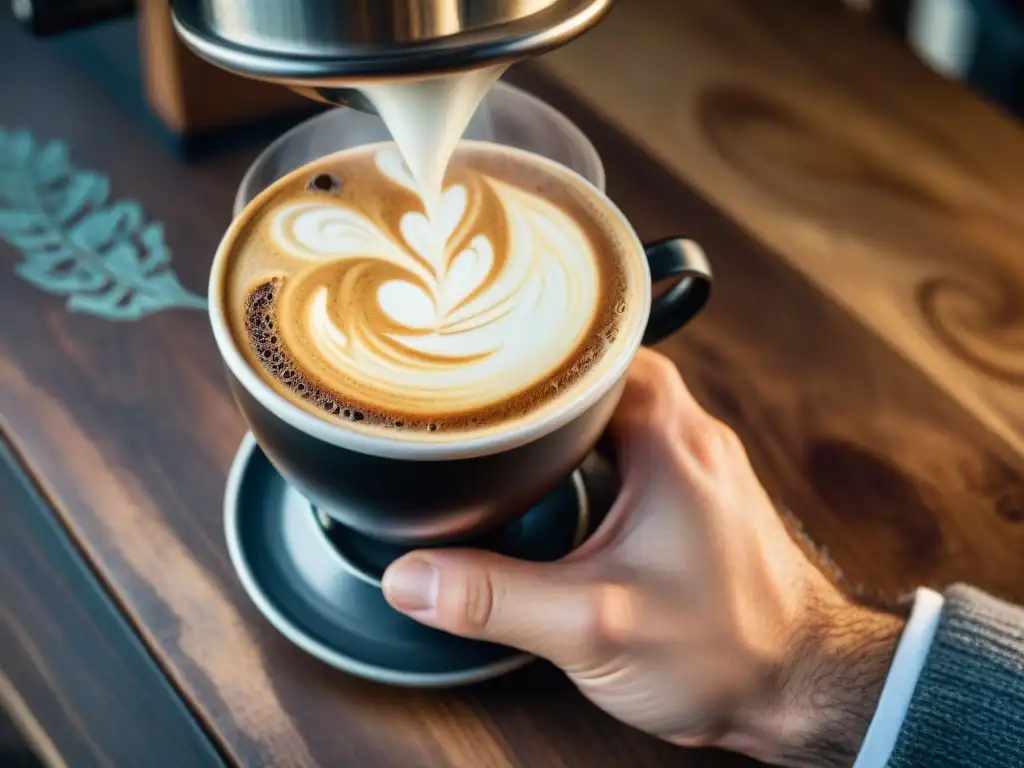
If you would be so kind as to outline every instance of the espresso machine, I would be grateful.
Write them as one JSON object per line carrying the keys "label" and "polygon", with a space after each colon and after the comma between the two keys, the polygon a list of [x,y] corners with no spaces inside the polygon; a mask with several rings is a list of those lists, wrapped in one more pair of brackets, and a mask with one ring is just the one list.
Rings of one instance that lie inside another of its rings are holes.
{"label": "espresso machine", "polygon": [[[228,477],[224,513],[229,552],[245,590],[266,618],[291,641],[326,663],[362,677],[397,685],[446,686],[477,681],[515,669],[530,659],[511,649],[454,637],[419,624],[393,610],[384,599],[380,580],[388,564],[411,548],[450,545],[454,528],[440,510],[402,517],[401,504],[379,506],[376,517],[343,516],[320,509],[283,476],[250,434],[240,449]],[[379,120],[358,88],[379,79],[423,79],[524,59],[563,44],[598,22],[610,7],[609,0],[172,0],[173,22],[182,40],[198,56],[233,73],[284,86],[318,101],[357,109],[335,111],[344,120]],[[573,472],[542,501],[489,528],[476,524],[470,537],[457,540],[462,545],[488,548],[522,559],[555,560],[569,553],[591,532],[614,494],[613,479],[595,463],[593,469]],[[537,100],[522,94],[511,98],[509,112],[538,126],[545,119],[567,131],[568,120]],[[242,188],[248,199],[273,178],[254,183],[247,177]],[[412,543],[401,538],[402,531],[431,531]],[[367,483],[374,483],[373,468],[367,470]],[[293,129],[292,145],[304,128]],[[405,506],[415,510],[415,497]]]}
{"label": "espresso machine", "polygon": [[179,35],[195,53],[215,65],[243,76],[285,84],[314,99],[364,110],[373,109],[353,86],[379,78],[418,77],[461,71],[535,56],[563,44],[597,23],[611,7],[612,0],[274,0],[172,0],[174,23]]}

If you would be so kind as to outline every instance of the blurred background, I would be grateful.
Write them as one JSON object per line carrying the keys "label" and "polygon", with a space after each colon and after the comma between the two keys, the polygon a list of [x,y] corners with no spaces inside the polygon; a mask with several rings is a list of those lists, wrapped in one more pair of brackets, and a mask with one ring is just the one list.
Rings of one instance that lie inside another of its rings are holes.
{"label": "blurred background", "polygon": [[931,68],[948,78],[963,81],[978,92],[1018,116],[1024,115],[1024,0],[842,0],[850,10],[863,16],[884,31],[901,39]]}
{"label": "blurred background", "polygon": [[[187,157],[216,147],[218,142],[237,143],[240,130],[270,137],[320,107],[280,87],[244,79],[224,72],[194,57],[174,35],[167,0],[10,0],[10,12],[25,32],[64,55],[101,82],[125,106],[133,110],[167,140],[169,148]],[[898,38],[928,66],[946,78],[961,81],[1008,113],[1024,116],[1024,0],[816,0],[846,7],[850,14],[878,29],[878,33]],[[656,3],[634,0],[631,6],[651,5],[651,19],[659,16]],[[603,26],[615,25],[615,14]]]}

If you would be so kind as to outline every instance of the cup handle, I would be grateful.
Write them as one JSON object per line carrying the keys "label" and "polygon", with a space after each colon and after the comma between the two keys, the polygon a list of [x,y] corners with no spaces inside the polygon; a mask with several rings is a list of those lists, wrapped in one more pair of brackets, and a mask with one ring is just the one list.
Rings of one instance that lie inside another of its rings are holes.
{"label": "cup handle", "polygon": [[702,248],[693,241],[678,237],[672,237],[644,246],[650,270],[652,283],[675,277],[682,278],[668,292],[652,301],[648,323],[642,341],[644,345],[655,344],[673,333],[684,325],[702,309],[710,295],[712,279],[711,268]]}

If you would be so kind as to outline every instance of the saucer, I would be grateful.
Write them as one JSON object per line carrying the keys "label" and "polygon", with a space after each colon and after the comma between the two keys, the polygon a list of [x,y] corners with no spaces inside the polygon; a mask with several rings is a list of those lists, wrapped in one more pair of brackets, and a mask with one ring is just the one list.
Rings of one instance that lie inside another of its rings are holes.
{"label": "saucer", "polygon": [[[228,552],[248,596],[272,625],[296,645],[331,666],[357,676],[392,685],[423,687],[446,687],[477,682],[506,673],[527,663],[532,657],[504,646],[460,638],[422,625],[392,609],[383,596],[379,581],[387,564],[407,550],[364,536],[319,514],[307,500],[288,485],[259,448],[251,434],[246,434],[234,459],[227,481],[224,510]],[[603,519],[612,498],[608,466],[594,456],[549,495],[523,516],[473,544],[521,559],[548,562],[562,557],[581,543]]]}

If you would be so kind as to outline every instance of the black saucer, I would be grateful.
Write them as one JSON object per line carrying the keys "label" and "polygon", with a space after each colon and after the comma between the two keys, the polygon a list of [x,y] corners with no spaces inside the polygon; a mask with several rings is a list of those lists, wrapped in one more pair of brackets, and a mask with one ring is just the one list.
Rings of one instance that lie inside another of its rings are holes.
{"label": "black saucer", "polygon": [[[266,458],[251,434],[246,434],[233,462],[226,487],[224,514],[229,553],[246,592],[266,618],[292,642],[328,664],[358,676],[394,685],[438,687],[466,684],[494,677],[524,665],[531,657],[506,647],[462,639],[421,625],[391,609],[379,588],[383,569],[404,550],[364,536],[319,515],[305,498],[287,484]],[[563,557],[591,533],[606,513],[613,492],[609,469],[594,456],[526,515],[474,544],[526,560],[549,561]]]}

